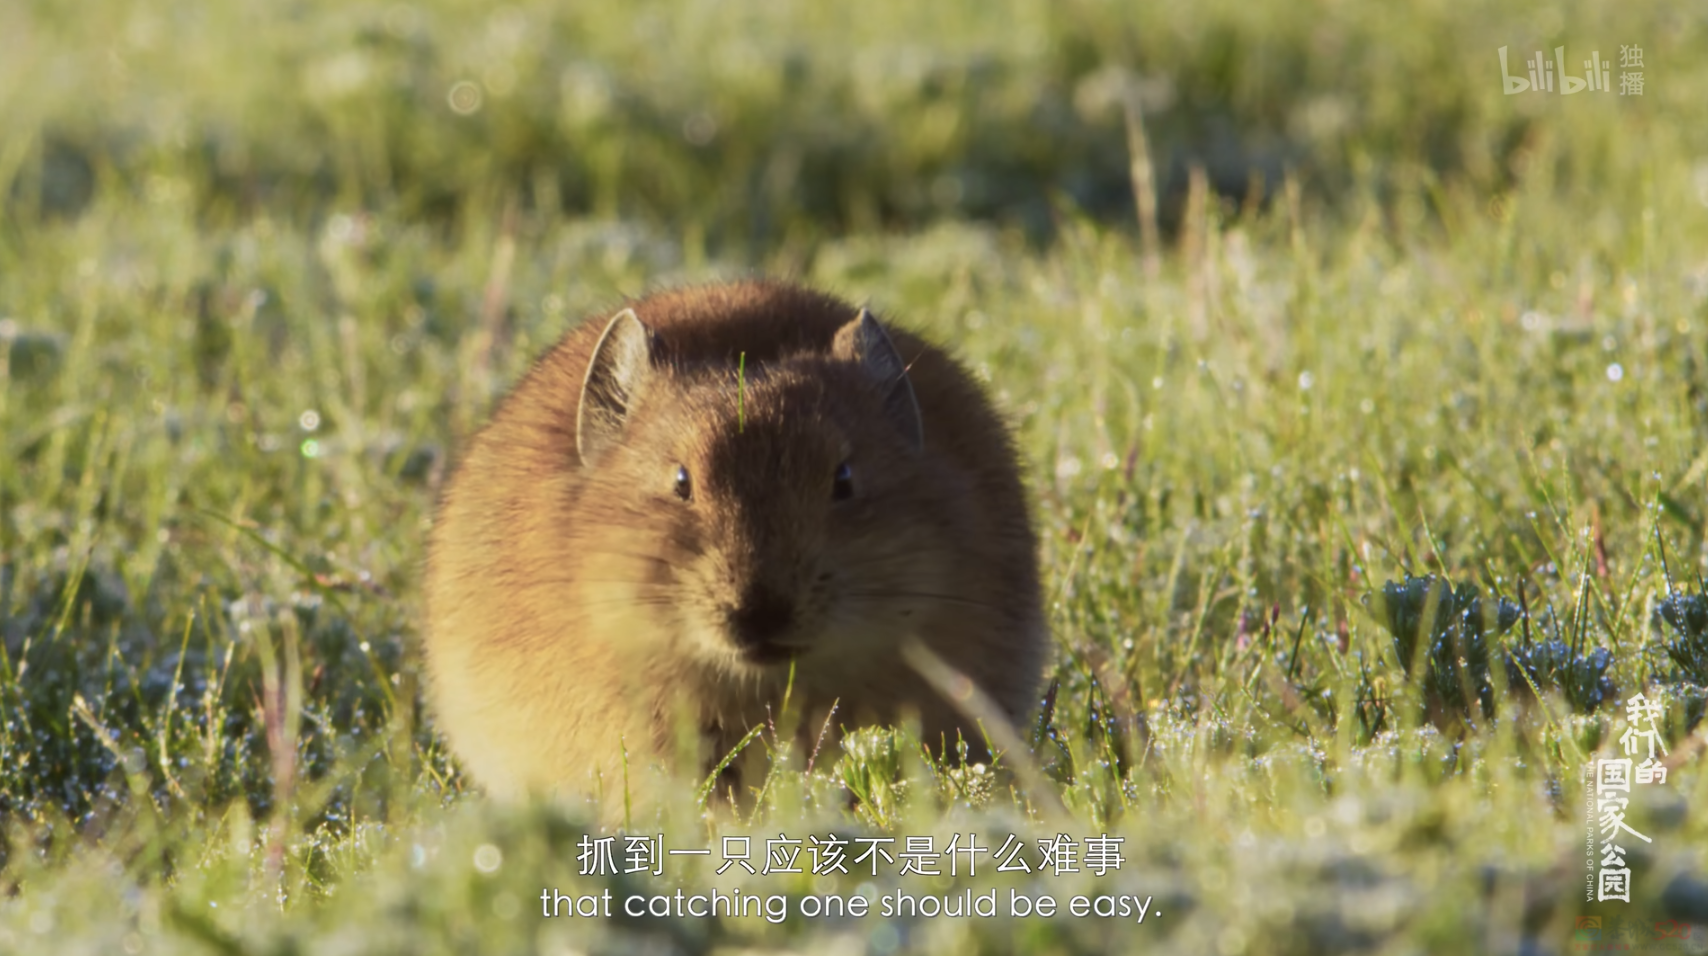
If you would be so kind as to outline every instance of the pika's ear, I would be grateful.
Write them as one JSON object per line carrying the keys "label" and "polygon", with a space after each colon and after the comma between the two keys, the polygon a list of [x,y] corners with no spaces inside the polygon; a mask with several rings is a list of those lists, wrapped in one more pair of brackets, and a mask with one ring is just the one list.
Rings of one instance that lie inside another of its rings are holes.
{"label": "pika's ear", "polygon": [[577,453],[584,467],[593,464],[621,435],[631,412],[638,402],[651,374],[651,336],[630,308],[620,312],[610,320],[594,349],[582,386],[576,425]]}
{"label": "pika's ear", "polygon": [[914,452],[920,451],[923,444],[923,424],[915,394],[908,377],[906,366],[891,340],[867,309],[862,308],[857,317],[838,330],[833,344],[832,355],[838,359],[856,362],[884,388],[884,407],[887,415],[900,430]]}

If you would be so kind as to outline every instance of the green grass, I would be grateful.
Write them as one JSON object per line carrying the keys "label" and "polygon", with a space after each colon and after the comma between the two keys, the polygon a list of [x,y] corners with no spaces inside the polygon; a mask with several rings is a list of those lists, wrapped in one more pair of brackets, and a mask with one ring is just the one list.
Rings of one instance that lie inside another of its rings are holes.
{"label": "green grass", "polygon": [[[1667,585],[1700,594],[1708,525],[1708,26],[1689,4],[1445,4],[1248,11],[1247,5],[977,4],[644,4],[629,14],[446,2],[428,6],[104,4],[105,18],[34,3],[0,15],[0,952],[1110,952],[1568,952],[1577,916],[1708,923],[1703,707],[1708,641]],[[716,851],[721,835],[978,838],[1122,835],[1126,860],[1117,875],[907,877],[713,876],[716,860],[671,857],[663,875],[580,876],[577,858],[594,816],[576,808],[490,806],[436,738],[421,696],[419,573],[434,496],[450,457],[530,360],[580,317],[656,286],[755,272],[799,276],[948,343],[988,385],[1018,433],[1036,503],[1053,635],[1053,704],[995,768],[932,763],[902,727],[864,730],[830,766],[759,734],[772,769],[752,816],[682,798],[632,831]],[[1584,767],[1618,751],[1626,697],[1661,699],[1672,775],[1633,798],[1632,904],[1584,904]],[[916,893],[1137,894],[1162,913],[1142,924],[1089,917],[804,919],[804,895]],[[1561,45],[1577,58],[1639,42],[1647,55],[1644,97],[1502,97],[1494,49]],[[789,896],[792,919],[541,919],[539,895],[707,890]],[[1152,276],[1131,215],[1126,130],[1106,99],[1126,74],[1141,79],[1170,243]],[[1411,574],[1476,587],[1487,613],[1442,617],[1442,599],[1412,605],[1398,636],[1383,585]],[[1601,647],[1616,694],[1597,708],[1580,663]],[[481,109],[458,116],[449,90],[480,83]],[[1209,170],[1209,200],[1185,199],[1192,161]],[[1483,656],[1494,714],[1460,658]],[[1265,174],[1247,203],[1246,164]]]}

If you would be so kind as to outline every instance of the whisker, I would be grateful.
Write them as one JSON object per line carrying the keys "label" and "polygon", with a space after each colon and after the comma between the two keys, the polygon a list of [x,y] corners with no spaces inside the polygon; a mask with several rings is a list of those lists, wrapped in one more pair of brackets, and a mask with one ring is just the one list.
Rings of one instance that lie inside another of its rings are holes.
{"label": "whisker", "polygon": [[680,590],[680,586],[667,582],[657,582],[627,578],[593,578],[582,576],[557,575],[549,577],[532,577],[527,579],[527,584],[538,584],[542,583],[557,584],[578,583],[608,585],[627,585],[639,588]]}
{"label": "whisker", "polygon": [[895,598],[915,598],[978,608],[1000,612],[1004,609],[991,603],[950,595],[913,591],[866,591],[844,592],[843,597],[871,601]]}
{"label": "whisker", "polygon": [[516,575],[522,585],[552,584],[556,585],[583,584],[592,584],[622,586],[632,586],[638,588],[661,590],[681,590],[681,586],[673,582],[660,582],[631,578],[597,578],[559,573],[549,576],[534,576]]}
{"label": "whisker", "polygon": [[635,598],[625,597],[610,597],[577,602],[576,609],[612,606],[674,608],[679,603],[667,597],[654,597],[640,596]]}
{"label": "whisker", "polygon": [[606,549],[577,550],[573,552],[579,557],[595,556],[630,558],[647,562],[673,566],[669,560],[656,554]]}
{"label": "whisker", "polygon": [[863,559],[853,558],[844,558],[839,561],[839,567],[844,570],[851,571],[869,568],[879,569],[896,566],[898,561],[921,562],[953,560],[963,557],[960,552],[943,549],[933,550],[910,550],[902,554],[867,557]]}

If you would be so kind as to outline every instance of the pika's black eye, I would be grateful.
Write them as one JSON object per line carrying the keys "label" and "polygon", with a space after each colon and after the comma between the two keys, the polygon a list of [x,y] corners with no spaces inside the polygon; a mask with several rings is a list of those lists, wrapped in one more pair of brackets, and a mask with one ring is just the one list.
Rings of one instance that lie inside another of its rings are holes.
{"label": "pika's black eye", "polygon": [[842,462],[837,468],[834,476],[833,487],[833,499],[838,501],[850,499],[854,493],[851,466],[846,462]]}
{"label": "pika's black eye", "polygon": [[685,501],[692,500],[692,481],[688,471],[684,465],[678,465],[674,478],[674,491],[679,498]]}

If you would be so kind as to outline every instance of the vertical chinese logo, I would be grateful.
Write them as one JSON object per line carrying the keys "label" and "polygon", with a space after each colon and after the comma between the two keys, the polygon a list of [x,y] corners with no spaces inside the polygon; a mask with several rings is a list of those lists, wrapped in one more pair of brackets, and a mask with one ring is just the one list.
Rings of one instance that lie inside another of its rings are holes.
{"label": "vertical chinese logo", "polygon": [[[1629,725],[1620,738],[1620,745],[1626,757],[1596,760],[1594,778],[1595,793],[1594,806],[1601,838],[1599,864],[1596,868],[1595,901],[1619,900],[1629,903],[1631,872],[1625,858],[1628,851],[1619,841],[1633,838],[1652,844],[1652,839],[1631,827],[1625,820],[1633,785],[1665,784],[1668,768],[1656,757],[1667,753],[1658,724],[1663,714],[1663,704],[1638,693],[1625,702]],[[1640,763],[1632,759],[1639,755],[1643,757]]]}
{"label": "vertical chinese logo", "polygon": [[[1582,76],[1569,70],[1564,46],[1554,47],[1552,60],[1539,50],[1523,61],[1518,73],[1514,74],[1509,66],[1508,47],[1502,46],[1497,51],[1504,93],[1509,96],[1529,91],[1572,95],[1583,92],[1612,92],[1614,88],[1612,73],[1613,61],[1601,59],[1598,49],[1592,52],[1591,57],[1582,61]],[[1642,96],[1644,91],[1643,52],[1641,46],[1621,44],[1618,62],[1620,70],[1617,92],[1623,96]]]}

